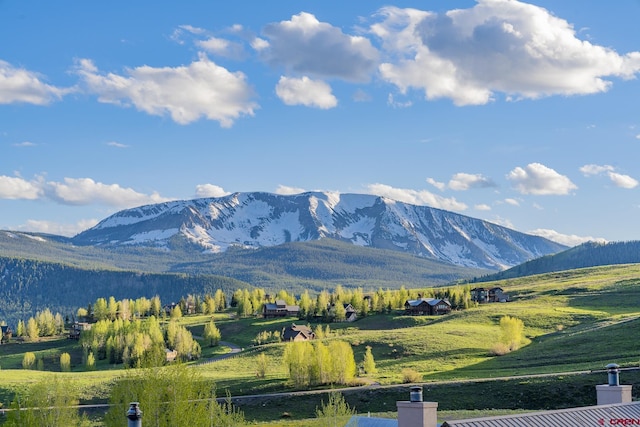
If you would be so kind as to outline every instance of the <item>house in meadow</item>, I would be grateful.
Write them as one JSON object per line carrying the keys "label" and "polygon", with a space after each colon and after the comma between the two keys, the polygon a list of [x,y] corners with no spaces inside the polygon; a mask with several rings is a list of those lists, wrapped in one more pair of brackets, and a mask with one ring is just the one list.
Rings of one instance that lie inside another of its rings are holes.
{"label": "house in meadow", "polygon": [[410,315],[439,315],[451,313],[451,305],[449,301],[445,299],[435,298],[421,298],[414,300],[407,300],[405,303],[405,314]]}
{"label": "house in meadow", "polygon": [[293,341],[307,341],[315,339],[315,334],[309,326],[299,325],[293,324],[285,328],[284,327],[281,335],[282,341],[286,342]]}
{"label": "house in meadow", "polygon": [[265,303],[263,306],[263,318],[272,318],[285,317],[298,316],[300,310],[299,306],[295,305],[289,305],[283,300],[276,300],[275,303]]}

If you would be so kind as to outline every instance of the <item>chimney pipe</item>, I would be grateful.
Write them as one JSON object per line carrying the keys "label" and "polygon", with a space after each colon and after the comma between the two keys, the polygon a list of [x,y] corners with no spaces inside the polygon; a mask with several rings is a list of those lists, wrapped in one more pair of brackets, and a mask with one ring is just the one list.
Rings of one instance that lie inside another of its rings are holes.
{"label": "chimney pipe", "polygon": [[128,410],[126,414],[128,421],[128,427],[142,427],[142,422],[141,420],[142,416],[142,412],[139,407],[139,402],[131,402]]}
{"label": "chimney pipe", "polygon": [[422,387],[411,387],[410,390],[410,401],[413,402],[422,402],[423,400],[423,391]]}
{"label": "chimney pipe", "polygon": [[612,363],[606,366],[608,377],[608,384],[596,385],[597,399],[597,404],[600,405],[612,404],[629,403],[632,401],[632,385],[620,385],[619,380],[619,365]]}
{"label": "chimney pipe", "polygon": [[608,374],[608,385],[611,386],[616,386],[620,385],[619,382],[619,365],[615,364],[616,363],[611,363],[606,366]]}
{"label": "chimney pipe", "polygon": [[424,402],[423,399],[422,387],[410,387],[410,401],[397,401],[398,417],[398,427],[437,427],[437,402]]}

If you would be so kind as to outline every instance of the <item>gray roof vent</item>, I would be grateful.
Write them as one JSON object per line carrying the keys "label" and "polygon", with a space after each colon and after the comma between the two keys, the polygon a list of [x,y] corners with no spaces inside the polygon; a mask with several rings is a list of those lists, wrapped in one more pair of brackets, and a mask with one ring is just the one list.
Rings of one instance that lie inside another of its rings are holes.
{"label": "gray roof vent", "polygon": [[608,374],[608,385],[611,386],[619,386],[619,365],[615,364],[616,363],[613,363],[606,365],[606,367]]}
{"label": "gray roof vent", "polygon": [[423,391],[422,387],[416,386],[410,388],[410,401],[413,402],[422,402],[423,400]]}

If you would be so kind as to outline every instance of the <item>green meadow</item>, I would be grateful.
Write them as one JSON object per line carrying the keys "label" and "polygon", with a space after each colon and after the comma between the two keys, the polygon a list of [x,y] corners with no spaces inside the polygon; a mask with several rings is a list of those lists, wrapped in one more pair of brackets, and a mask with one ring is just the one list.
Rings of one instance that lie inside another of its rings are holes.
{"label": "green meadow", "polygon": [[[399,310],[383,315],[371,315],[350,323],[331,323],[329,339],[347,340],[352,346],[357,364],[362,363],[366,347],[371,346],[378,373],[359,376],[344,396],[359,413],[394,413],[395,401],[408,399],[408,379],[424,385],[425,399],[437,400],[443,410],[485,411],[490,410],[540,409],[595,403],[595,384],[606,382],[605,365],[615,362],[624,368],[636,368],[640,362],[640,264],[591,268],[473,285],[485,287],[500,286],[510,295],[512,302],[484,304],[443,316],[406,316]],[[227,359],[202,363],[230,350],[223,346],[209,347],[202,341],[203,357],[192,365],[215,387],[218,396],[247,397],[236,401],[249,421],[266,426],[313,427],[315,409],[327,394],[277,395],[272,394],[298,392],[288,384],[286,370],[282,362],[283,342],[253,346],[255,336],[264,331],[279,331],[292,323],[308,323],[294,319],[237,318],[229,313],[216,313],[215,320],[223,339],[244,349],[240,354]],[[81,404],[107,403],[111,385],[123,372],[122,368],[98,360],[95,371],[86,371],[82,364],[82,353],[76,341],[60,339],[37,342],[12,343],[0,346],[0,401],[7,408],[15,392],[30,383],[57,374],[82,393]],[[519,348],[497,357],[492,350],[500,339],[499,321],[502,316],[516,317],[524,322],[524,336]],[[180,320],[199,338],[211,316],[186,316]],[[26,370],[21,367],[22,357],[27,351],[36,353],[44,362],[41,370]],[[57,360],[63,351],[72,355],[72,372],[58,372]],[[266,355],[268,367],[265,378],[256,376],[257,357],[262,353]],[[622,370],[621,381],[630,385],[640,380],[639,371]]]}

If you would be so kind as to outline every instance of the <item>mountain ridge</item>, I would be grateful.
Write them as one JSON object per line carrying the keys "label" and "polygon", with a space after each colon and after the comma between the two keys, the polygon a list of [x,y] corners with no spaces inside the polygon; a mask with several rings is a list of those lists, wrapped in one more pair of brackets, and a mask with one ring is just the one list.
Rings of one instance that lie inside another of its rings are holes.
{"label": "mountain ridge", "polygon": [[133,246],[154,247],[169,250],[177,246],[188,245],[202,252],[222,253],[231,247],[256,248],[275,246],[291,242],[302,242],[330,238],[361,246],[399,251],[460,266],[494,270],[501,270],[541,256],[562,251],[567,247],[539,236],[533,236],[482,220],[432,207],[414,205],[378,196],[347,193],[310,192],[287,196],[261,192],[234,193],[224,197],[174,201],[123,210],[106,218],[93,227],[69,239],[75,245],[119,247]]}

